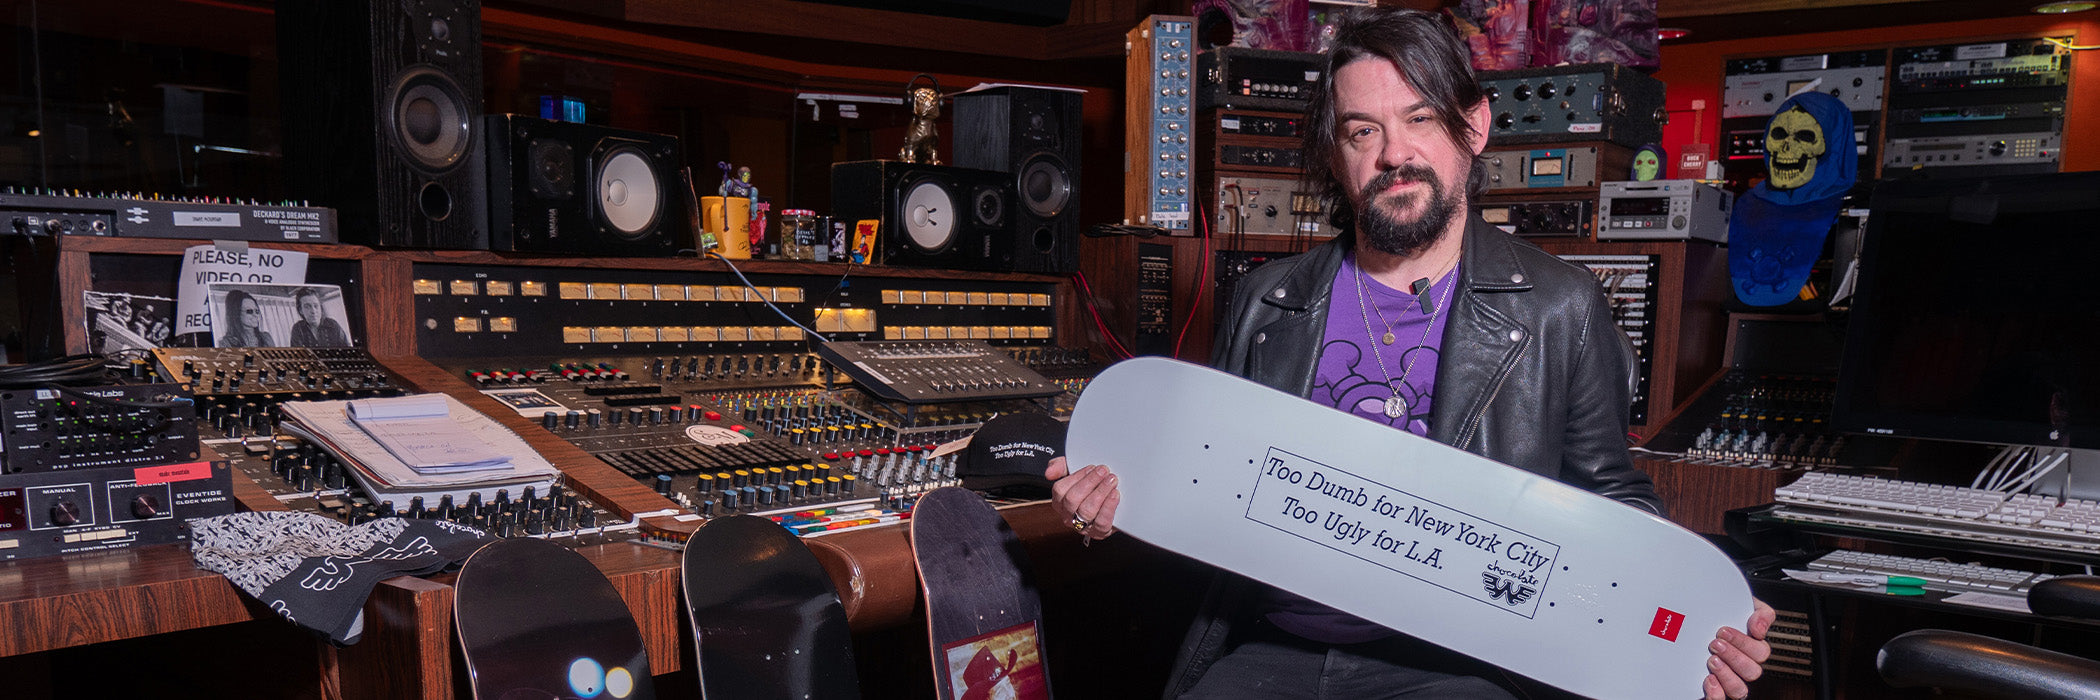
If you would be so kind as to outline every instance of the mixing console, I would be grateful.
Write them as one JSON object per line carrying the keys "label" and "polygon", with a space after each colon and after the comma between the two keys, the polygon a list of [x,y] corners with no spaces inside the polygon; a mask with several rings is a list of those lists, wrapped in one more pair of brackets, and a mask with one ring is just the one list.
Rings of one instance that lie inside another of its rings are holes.
{"label": "mixing console", "polygon": [[1836,383],[1835,377],[1812,375],[1772,375],[1730,370],[1720,383],[1687,406],[1676,420],[1646,445],[1649,450],[1682,454],[1683,458],[1755,466],[1810,468],[1838,466],[1877,466],[1887,464],[1896,446],[1893,441],[1881,437],[1845,434],[1831,429],[1829,420]]}
{"label": "mixing console", "polygon": [[954,456],[930,457],[935,447],[967,436],[992,416],[1013,411],[1068,415],[1075,397],[1066,390],[1082,388],[1092,367],[1084,352],[1054,347],[1013,347],[992,352],[993,360],[1020,373],[1039,366],[1067,376],[1060,380],[1039,379],[1053,397],[910,404],[885,400],[853,386],[826,384],[837,378],[815,354],[788,352],[727,353],[640,357],[520,357],[441,364],[551,432],[702,515],[812,513],[797,528],[819,533],[842,523],[895,519],[922,492],[954,479]]}
{"label": "mixing console", "polygon": [[936,341],[829,342],[818,346],[822,356],[865,388],[891,400],[913,403],[934,403],[970,400],[1047,397],[1063,391],[1007,354],[975,339]]}
{"label": "mixing console", "polygon": [[395,396],[408,393],[403,380],[358,348],[162,348],[154,350],[159,375],[195,386],[199,430],[209,457],[224,460],[291,510],[318,513],[350,523],[391,516],[448,520],[488,530],[498,535],[560,538],[566,544],[579,545],[638,538],[637,525],[559,485],[544,493],[500,491],[485,502],[477,497],[464,502],[400,503],[370,498],[345,471],[345,466],[329,452],[299,438],[276,433],[278,403],[289,401],[330,400]]}

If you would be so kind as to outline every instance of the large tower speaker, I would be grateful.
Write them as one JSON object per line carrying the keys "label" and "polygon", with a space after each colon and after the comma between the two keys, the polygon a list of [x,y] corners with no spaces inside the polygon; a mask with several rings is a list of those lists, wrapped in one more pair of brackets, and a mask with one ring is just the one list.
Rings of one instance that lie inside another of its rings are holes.
{"label": "large tower speaker", "polygon": [[559,252],[614,256],[669,256],[692,246],[689,197],[679,175],[683,163],[677,137],[586,124],[557,122],[516,115],[492,115],[485,118],[491,249],[505,251]]}
{"label": "large tower speaker", "polygon": [[960,94],[954,97],[954,161],[957,166],[1010,173],[1018,202],[1014,217],[1015,272],[1069,273],[1077,268],[1081,93],[1045,88],[1005,87]]}
{"label": "large tower speaker", "polygon": [[1011,177],[1002,172],[890,161],[853,161],[832,165],[832,201],[834,218],[850,227],[864,220],[878,221],[882,265],[990,271],[1015,271],[1015,252],[1011,233],[1014,210]]}
{"label": "large tower speaker", "polygon": [[276,6],[288,192],[297,198],[338,209],[341,240],[369,245],[483,250],[489,246],[480,146],[482,74],[480,0],[280,0]]}

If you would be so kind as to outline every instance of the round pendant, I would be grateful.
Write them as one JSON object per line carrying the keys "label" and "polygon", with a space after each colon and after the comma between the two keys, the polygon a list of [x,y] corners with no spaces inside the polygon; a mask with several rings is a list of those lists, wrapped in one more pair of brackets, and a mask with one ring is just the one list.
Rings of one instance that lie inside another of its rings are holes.
{"label": "round pendant", "polygon": [[1396,337],[1392,332],[1388,331],[1382,335],[1381,340],[1384,345],[1390,346],[1396,341]]}
{"label": "round pendant", "polygon": [[1385,400],[1383,410],[1384,415],[1395,420],[1406,415],[1407,411],[1407,404],[1405,400],[1399,396],[1395,395]]}

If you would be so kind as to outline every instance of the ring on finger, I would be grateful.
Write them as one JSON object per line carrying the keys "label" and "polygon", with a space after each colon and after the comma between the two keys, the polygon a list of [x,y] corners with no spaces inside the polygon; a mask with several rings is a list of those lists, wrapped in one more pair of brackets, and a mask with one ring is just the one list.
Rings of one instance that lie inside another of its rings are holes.
{"label": "ring on finger", "polygon": [[1081,534],[1085,534],[1086,530],[1090,527],[1091,521],[1083,516],[1079,515],[1075,513],[1070,522],[1070,524],[1075,531]]}

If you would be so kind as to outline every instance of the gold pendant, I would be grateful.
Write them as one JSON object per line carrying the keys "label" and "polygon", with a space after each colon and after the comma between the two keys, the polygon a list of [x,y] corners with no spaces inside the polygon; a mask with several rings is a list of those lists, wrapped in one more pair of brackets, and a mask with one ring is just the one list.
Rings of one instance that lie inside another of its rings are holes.
{"label": "gold pendant", "polygon": [[1388,331],[1382,335],[1381,340],[1384,345],[1390,346],[1396,341],[1396,337],[1392,332]]}

